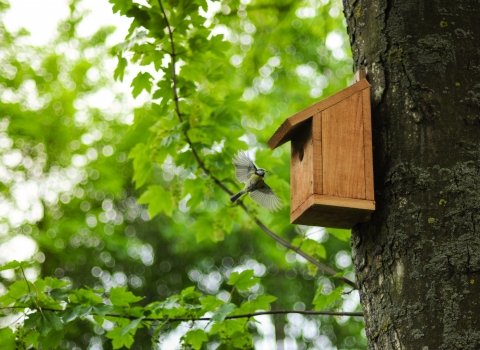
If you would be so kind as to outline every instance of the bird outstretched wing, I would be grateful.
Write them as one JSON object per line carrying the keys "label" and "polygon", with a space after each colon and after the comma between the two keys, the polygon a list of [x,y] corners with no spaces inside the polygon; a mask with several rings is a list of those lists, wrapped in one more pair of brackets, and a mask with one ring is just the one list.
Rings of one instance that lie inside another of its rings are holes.
{"label": "bird outstretched wing", "polygon": [[249,193],[249,194],[253,201],[270,211],[275,211],[280,210],[283,206],[281,199],[277,196],[269,186],[264,183],[262,185],[253,191]]}
{"label": "bird outstretched wing", "polygon": [[241,182],[246,183],[255,172],[257,168],[253,162],[245,152],[239,151],[237,155],[236,154],[232,160],[235,167],[235,174],[237,179]]}

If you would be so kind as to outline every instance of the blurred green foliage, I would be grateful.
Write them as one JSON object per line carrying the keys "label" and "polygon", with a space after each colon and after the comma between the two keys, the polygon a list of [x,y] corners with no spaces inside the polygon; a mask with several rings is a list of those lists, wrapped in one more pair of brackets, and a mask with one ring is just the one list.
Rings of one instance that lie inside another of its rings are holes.
{"label": "blurred green foliage", "polygon": [[[27,33],[11,34],[0,23],[0,148],[3,215],[0,219],[0,244],[20,236],[37,244],[32,263],[10,263],[2,273],[0,343],[10,347],[31,345],[57,348],[119,348],[146,349],[167,344],[197,349],[262,348],[262,339],[302,349],[364,348],[363,319],[352,317],[285,315],[271,316],[275,334],[266,334],[267,320],[262,324],[246,318],[231,320],[225,317],[266,309],[341,309],[351,311],[359,308],[355,292],[343,296],[344,287],[271,239],[237,206],[230,203],[227,195],[204,170],[217,177],[231,192],[239,189],[230,158],[239,150],[251,150],[258,164],[269,170],[267,182],[287,204],[281,212],[270,214],[246,198],[244,202],[270,229],[319,260],[353,279],[347,231],[290,226],[289,220],[289,145],[272,152],[264,144],[286,117],[348,85],[352,78],[352,65],[339,1],[321,0],[297,1],[162,1],[149,1],[147,6],[124,0],[112,0],[113,11],[133,19],[126,42],[109,49],[105,41],[114,28],[103,28],[87,39],[77,36],[75,29],[84,16],[72,1],[70,17],[60,24],[57,39],[45,47],[26,46],[22,39]],[[113,79],[132,81],[132,95],[148,101],[134,110]],[[213,318],[208,323],[145,321],[149,318],[199,317],[206,314]],[[164,13],[173,29],[176,69],[172,75],[172,48]],[[118,60],[117,68],[109,69],[113,54]],[[23,316],[24,306],[35,312]],[[198,165],[192,146],[205,168]],[[102,108],[95,106],[94,100],[103,100]],[[64,309],[61,313],[41,309]],[[28,201],[18,199],[28,193]]]}

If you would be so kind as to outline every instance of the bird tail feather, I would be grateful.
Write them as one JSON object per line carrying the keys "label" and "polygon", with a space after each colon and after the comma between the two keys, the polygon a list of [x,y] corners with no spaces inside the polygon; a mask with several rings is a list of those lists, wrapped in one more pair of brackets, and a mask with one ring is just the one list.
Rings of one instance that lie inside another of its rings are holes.
{"label": "bird tail feather", "polygon": [[243,191],[241,191],[236,194],[231,196],[230,198],[231,202],[236,202],[245,192]]}

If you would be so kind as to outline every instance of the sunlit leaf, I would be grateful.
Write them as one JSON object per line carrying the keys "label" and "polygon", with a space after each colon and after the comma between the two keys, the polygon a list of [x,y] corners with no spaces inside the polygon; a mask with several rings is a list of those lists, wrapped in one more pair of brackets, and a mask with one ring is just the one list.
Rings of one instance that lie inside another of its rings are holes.
{"label": "sunlit leaf", "polygon": [[320,284],[317,290],[314,298],[312,302],[316,310],[324,310],[328,307],[342,300],[341,298],[341,294],[343,291],[343,287],[338,287],[333,290],[327,294],[324,293],[324,285]]}
{"label": "sunlit leaf", "polygon": [[133,160],[134,174],[133,181],[135,181],[137,188],[141,187],[149,178],[153,167],[152,162],[150,158],[150,152],[149,147],[142,143],[139,143],[130,151],[129,158]]}
{"label": "sunlit leaf", "polygon": [[27,261],[23,261],[19,262],[15,260],[12,261],[0,267],[0,271],[1,271],[18,268],[22,268],[24,269],[30,267],[34,265],[32,262]]}
{"label": "sunlit leaf", "polygon": [[13,332],[10,328],[7,327],[5,328],[0,329],[0,344],[2,344],[2,349],[9,350],[15,350],[16,348],[15,334]]}
{"label": "sunlit leaf", "polygon": [[132,88],[133,86],[132,94],[135,98],[136,97],[144,90],[150,93],[152,85],[152,80],[153,78],[151,74],[147,72],[141,72],[137,74],[137,75],[132,81]]}
{"label": "sunlit leaf", "polygon": [[350,242],[351,230],[339,229],[328,228],[327,231],[327,232],[331,234],[338,239],[345,242]]}
{"label": "sunlit leaf", "polygon": [[110,300],[114,306],[128,306],[132,303],[134,303],[143,299],[142,297],[135,296],[133,293],[126,290],[126,287],[115,287],[110,290],[109,295],[110,293]]}
{"label": "sunlit leaf", "polygon": [[161,186],[149,186],[148,188],[141,196],[138,200],[138,203],[143,204],[148,204],[148,211],[151,218],[162,212],[171,217],[173,209],[173,205],[170,193]]}
{"label": "sunlit leaf", "polygon": [[240,273],[236,272],[232,272],[230,275],[229,281],[226,283],[233,286],[239,290],[246,290],[253,286],[259,282],[259,278],[253,277],[254,275],[254,271],[252,270],[246,270]]}
{"label": "sunlit leaf", "polygon": [[208,336],[207,334],[204,330],[199,329],[188,331],[184,338],[184,340],[185,344],[190,345],[196,350],[200,350],[202,348],[202,344],[208,341]]}
{"label": "sunlit leaf", "polygon": [[123,81],[125,69],[127,66],[127,60],[123,57],[120,55],[118,55],[118,61],[117,66],[114,72],[114,79],[117,80]]}
{"label": "sunlit leaf", "polygon": [[213,314],[211,318],[210,323],[213,322],[221,323],[225,318],[227,316],[234,311],[236,307],[234,304],[230,303],[226,303],[221,305],[220,305]]}

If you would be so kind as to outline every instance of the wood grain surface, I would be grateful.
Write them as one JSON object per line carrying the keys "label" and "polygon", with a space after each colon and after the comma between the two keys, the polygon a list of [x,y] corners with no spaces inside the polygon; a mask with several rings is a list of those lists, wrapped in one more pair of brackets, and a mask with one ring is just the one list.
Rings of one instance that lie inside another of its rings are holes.
{"label": "wood grain surface", "polygon": [[340,197],[349,198],[365,199],[365,160],[363,119],[363,93],[359,92],[345,99],[340,103],[333,106],[322,112],[322,136],[323,158],[323,194]]}

